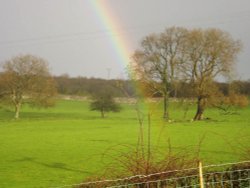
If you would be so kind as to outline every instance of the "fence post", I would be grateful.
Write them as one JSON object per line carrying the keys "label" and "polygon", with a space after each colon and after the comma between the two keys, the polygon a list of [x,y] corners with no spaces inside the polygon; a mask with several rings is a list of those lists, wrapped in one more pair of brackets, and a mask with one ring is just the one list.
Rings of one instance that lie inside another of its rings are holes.
{"label": "fence post", "polygon": [[199,163],[199,176],[200,184],[200,188],[204,188],[204,184],[203,175],[202,164],[200,160]]}

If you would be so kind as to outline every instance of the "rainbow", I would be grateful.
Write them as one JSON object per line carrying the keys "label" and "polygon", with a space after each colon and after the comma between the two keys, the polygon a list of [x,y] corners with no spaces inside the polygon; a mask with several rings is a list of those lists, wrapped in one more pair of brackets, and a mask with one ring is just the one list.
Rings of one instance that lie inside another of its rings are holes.
{"label": "rainbow", "polygon": [[104,29],[110,36],[111,47],[114,49],[114,54],[116,57],[116,59],[121,65],[126,67],[129,64],[130,60],[131,53],[129,49],[130,49],[131,44],[130,46],[129,40],[130,41],[122,32],[122,27],[120,23],[121,23],[117,18],[114,13],[110,5],[109,6],[109,1],[99,0],[89,0],[89,1],[95,12],[101,24],[101,25]]}
{"label": "rainbow", "polygon": [[[102,27],[103,27],[105,31],[107,31],[110,36],[111,47],[115,50],[114,51],[117,61],[123,66],[126,67],[128,66],[131,60],[130,58],[132,53],[130,50],[132,46],[130,42],[131,40],[123,33],[122,28],[121,21],[118,20],[114,13],[111,6],[109,5],[109,1],[101,0],[89,0],[89,1],[95,12],[98,16]],[[134,86],[136,90],[138,95],[142,97],[143,96],[141,86],[136,84],[134,84]],[[142,104],[142,108],[146,108],[144,104]]]}

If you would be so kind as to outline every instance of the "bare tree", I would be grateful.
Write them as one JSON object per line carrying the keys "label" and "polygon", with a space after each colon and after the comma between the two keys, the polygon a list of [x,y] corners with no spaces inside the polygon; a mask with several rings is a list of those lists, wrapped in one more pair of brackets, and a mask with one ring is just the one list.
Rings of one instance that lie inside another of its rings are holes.
{"label": "bare tree", "polygon": [[167,29],[162,33],[158,35],[154,34],[145,37],[141,43],[141,48],[134,53],[132,57],[133,62],[131,64],[131,68],[135,76],[146,89],[147,87],[147,94],[151,95],[155,92],[160,92],[164,99],[164,103],[163,116],[166,120],[169,118],[168,108],[169,104],[169,95],[171,86],[175,85],[177,80],[178,70],[179,65],[183,62],[183,53],[185,45],[184,45],[188,31],[186,29],[177,27],[173,27]]}
{"label": "bare tree", "polygon": [[3,67],[3,72],[0,77],[0,85],[1,89],[0,93],[1,101],[6,103],[14,105],[15,109],[15,118],[19,118],[20,109],[23,103],[27,103],[33,106],[46,107],[52,106],[55,103],[54,98],[56,91],[55,83],[52,78],[49,71],[48,65],[44,59],[30,55],[24,55],[15,57],[10,60],[6,61]]}
{"label": "bare tree", "polygon": [[223,76],[228,75],[232,72],[233,67],[235,63],[236,57],[241,48],[241,43],[235,40],[227,33],[218,29],[211,29],[203,30],[199,29],[195,29],[191,31],[190,30],[188,39],[187,48],[188,49],[185,53],[187,57],[185,62],[182,67],[185,74],[189,79],[193,85],[194,92],[197,98],[197,111],[194,120],[201,120],[209,98],[213,97],[216,92],[218,91],[214,83],[215,79],[219,76]]}

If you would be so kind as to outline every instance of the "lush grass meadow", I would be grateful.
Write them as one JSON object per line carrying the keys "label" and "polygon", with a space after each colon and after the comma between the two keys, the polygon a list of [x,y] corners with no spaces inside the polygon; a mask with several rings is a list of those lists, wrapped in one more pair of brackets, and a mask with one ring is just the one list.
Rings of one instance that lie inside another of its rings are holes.
{"label": "lush grass meadow", "polygon": [[[5,108],[0,108],[0,188],[6,188],[19,187],[23,188],[36,187],[57,187],[68,184],[80,183],[86,177],[100,173],[107,163],[114,159],[109,155],[114,155],[120,151],[127,149],[121,145],[128,145],[135,146],[138,138],[138,129],[139,125],[134,105],[124,104],[122,112],[118,113],[110,113],[107,118],[101,119],[99,113],[89,111],[87,102],[81,101],[72,101],[60,100],[55,108],[47,109],[33,109],[24,106],[20,115],[22,119],[18,120],[12,120],[13,112]],[[170,140],[172,148],[176,151],[186,148],[194,148],[203,137],[204,139],[201,145],[201,157],[205,164],[232,162],[242,160],[241,151],[241,147],[249,147],[250,139],[250,108],[238,110],[236,114],[230,115],[221,115],[219,111],[215,109],[207,109],[206,116],[212,118],[205,121],[199,122],[191,122],[190,120],[194,114],[195,110],[194,106],[191,106],[186,115],[182,107],[176,103],[172,103],[170,111],[173,122],[165,122],[161,119],[160,106],[154,103],[151,117],[152,131],[152,146],[167,150],[168,140]],[[147,114],[144,119],[145,133],[147,126]],[[146,115],[147,111],[146,105],[142,105],[142,109]]]}

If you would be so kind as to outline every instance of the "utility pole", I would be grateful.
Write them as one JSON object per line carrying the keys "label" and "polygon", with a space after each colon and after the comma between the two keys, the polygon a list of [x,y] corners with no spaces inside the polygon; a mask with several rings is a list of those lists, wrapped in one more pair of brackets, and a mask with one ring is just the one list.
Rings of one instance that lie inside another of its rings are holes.
{"label": "utility pole", "polygon": [[110,68],[105,69],[107,70],[107,78],[109,81],[110,77],[111,68]]}

